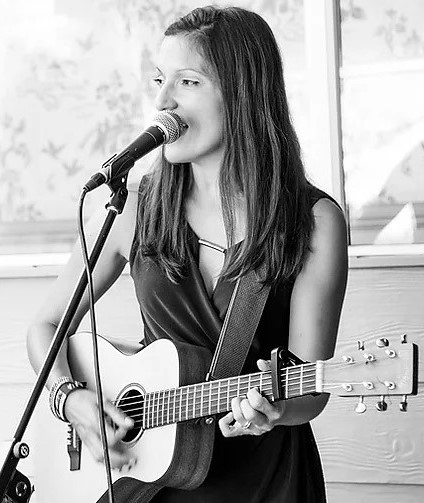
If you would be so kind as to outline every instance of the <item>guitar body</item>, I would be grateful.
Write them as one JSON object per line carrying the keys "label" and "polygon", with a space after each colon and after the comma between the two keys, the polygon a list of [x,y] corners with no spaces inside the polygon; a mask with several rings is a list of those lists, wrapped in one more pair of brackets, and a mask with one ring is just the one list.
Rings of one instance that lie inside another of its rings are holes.
{"label": "guitar body", "polygon": [[[208,472],[213,448],[215,426],[206,424],[202,420],[176,423],[144,430],[132,431],[135,438],[125,442],[125,446],[138,461],[132,470],[112,471],[113,482],[123,477],[130,477],[147,483],[152,482],[161,485],[189,489],[195,488],[202,483]],[[127,390],[133,388],[145,393],[173,388],[198,382],[204,379],[209,367],[211,356],[208,350],[184,344],[175,345],[169,340],[159,340],[133,354],[126,354],[102,337],[98,337],[103,393],[107,399],[114,401]],[[69,472],[69,460],[66,452],[65,435],[59,441],[66,456],[59,456],[67,464],[61,468],[67,471],[65,478],[70,489],[83,490],[84,497],[80,501],[95,502],[107,488],[104,464],[95,461],[86,447],[82,444],[81,466],[80,470]],[[87,383],[88,388],[95,389],[95,383],[93,370],[91,336],[87,333],[79,333],[70,337],[68,355],[74,378]],[[53,454],[55,462],[59,458]],[[63,480],[65,472],[59,476]],[[40,487],[35,487],[40,495]]]}

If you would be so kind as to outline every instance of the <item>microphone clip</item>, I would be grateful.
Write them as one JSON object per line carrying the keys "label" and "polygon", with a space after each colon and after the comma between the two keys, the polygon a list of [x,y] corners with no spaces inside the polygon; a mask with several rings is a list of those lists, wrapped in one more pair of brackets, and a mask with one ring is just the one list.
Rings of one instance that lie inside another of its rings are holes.
{"label": "microphone clip", "polygon": [[118,155],[116,153],[104,163],[99,171],[95,173],[83,187],[83,191],[88,192],[103,184],[107,184],[113,192],[116,192],[126,181],[128,173],[135,163],[134,159],[127,151]]}

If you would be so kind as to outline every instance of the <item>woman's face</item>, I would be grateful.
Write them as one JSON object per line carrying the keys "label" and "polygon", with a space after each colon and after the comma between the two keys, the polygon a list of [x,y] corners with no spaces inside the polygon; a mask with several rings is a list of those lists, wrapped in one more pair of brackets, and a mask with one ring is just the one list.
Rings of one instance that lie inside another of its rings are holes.
{"label": "woman's face", "polygon": [[188,162],[200,165],[207,163],[221,163],[223,152],[223,98],[217,81],[208,68],[203,58],[198,52],[189,38],[182,36],[169,36],[164,38],[159,53],[157,71],[155,81],[159,87],[155,104],[159,111],[167,109],[175,111],[189,128],[175,143],[165,145],[164,151],[166,160],[171,163],[184,163]]}

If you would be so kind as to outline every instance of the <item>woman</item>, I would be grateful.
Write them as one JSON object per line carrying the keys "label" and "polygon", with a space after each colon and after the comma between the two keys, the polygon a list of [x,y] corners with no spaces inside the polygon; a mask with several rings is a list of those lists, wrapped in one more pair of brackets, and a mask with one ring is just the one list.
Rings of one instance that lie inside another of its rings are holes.
{"label": "woman", "polygon": [[[347,277],[346,228],[342,212],[333,200],[307,182],[303,169],[298,142],[290,120],[279,51],[270,28],[260,16],[242,9],[205,7],[193,11],[168,27],[159,54],[155,81],[158,86],[156,109],[175,111],[188,127],[181,138],[163,148],[162,156],[150,175],[142,180],[138,197],[131,193],[124,212],[117,222],[96,267],[94,278],[98,297],[115,282],[128,260],[144,320],[145,343],[164,337],[214,349],[219,333],[208,325],[210,318],[222,323],[236,277],[264,265],[271,291],[243,371],[256,372],[256,359],[260,370],[266,370],[271,348],[285,345],[302,360],[328,359],[333,353]],[[232,410],[220,420],[212,462],[207,478],[200,487],[190,492],[166,488],[153,498],[156,502],[198,501],[289,502],[325,502],[325,491],[319,456],[308,422],[324,409],[328,397],[324,394],[271,403],[254,388],[246,396],[232,400]],[[28,343],[31,362],[38,370],[82,267],[78,250],[57,282],[49,298],[30,329]],[[77,388],[67,396],[63,412],[96,458],[102,459],[95,396],[91,391]],[[133,423],[109,403],[105,411],[117,429],[108,428],[112,467],[117,468],[132,462],[119,443]],[[63,352],[50,376],[49,386],[71,373]],[[70,330],[75,332],[89,305],[84,297]],[[99,225],[93,222],[91,237]]]}

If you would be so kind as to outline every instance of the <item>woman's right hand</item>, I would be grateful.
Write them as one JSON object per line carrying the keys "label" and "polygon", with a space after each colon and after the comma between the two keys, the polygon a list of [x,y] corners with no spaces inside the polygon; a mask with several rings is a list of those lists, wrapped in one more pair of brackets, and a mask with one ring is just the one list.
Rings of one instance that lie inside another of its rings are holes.
{"label": "woman's right hand", "polygon": [[[65,403],[65,415],[68,420],[76,430],[83,443],[87,446],[96,461],[101,462],[104,460],[103,450],[100,433],[99,419],[97,401],[96,395],[93,391],[85,389],[78,389],[73,391],[68,396]],[[127,433],[134,425],[133,420],[124,414],[119,410],[109,401],[104,401],[104,407],[106,432],[111,468],[120,470],[125,466],[130,467],[134,465],[136,461],[121,442]]]}

